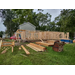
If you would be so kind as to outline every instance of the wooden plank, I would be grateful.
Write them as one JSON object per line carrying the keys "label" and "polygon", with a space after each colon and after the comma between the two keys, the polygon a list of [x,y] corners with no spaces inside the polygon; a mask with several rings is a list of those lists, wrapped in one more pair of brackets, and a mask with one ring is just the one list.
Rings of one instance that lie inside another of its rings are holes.
{"label": "wooden plank", "polygon": [[51,43],[45,43],[41,42],[37,42],[35,43],[40,45],[47,46],[51,46],[55,44]]}
{"label": "wooden plank", "polygon": [[67,32],[67,39],[69,39],[69,32]]}
{"label": "wooden plank", "polygon": [[3,44],[6,43],[11,43],[12,45],[12,42],[2,42]]}
{"label": "wooden plank", "polygon": [[6,53],[7,49],[7,47],[5,50],[0,53],[2,54]]}
{"label": "wooden plank", "polygon": [[30,43],[30,45],[34,46],[42,50],[46,50],[46,48],[36,44],[32,43]]}
{"label": "wooden plank", "polygon": [[53,45],[55,41],[53,40],[48,40],[45,42],[49,43],[53,43]]}
{"label": "wooden plank", "polygon": [[26,53],[26,54],[30,54],[30,53],[22,44],[21,46]]}
{"label": "wooden plank", "polygon": [[43,42],[44,42],[41,38],[40,40]]}
{"label": "wooden plank", "polygon": [[0,44],[0,48],[1,50],[2,41],[1,39]]}
{"label": "wooden plank", "polygon": [[1,47],[6,46],[13,46],[11,45],[1,45]]}
{"label": "wooden plank", "polygon": [[13,51],[13,45],[12,47],[12,53]]}
{"label": "wooden plank", "polygon": [[32,45],[28,44],[27,46],[31,48],[36,51],[45,51],[43,50],[42,50]]}

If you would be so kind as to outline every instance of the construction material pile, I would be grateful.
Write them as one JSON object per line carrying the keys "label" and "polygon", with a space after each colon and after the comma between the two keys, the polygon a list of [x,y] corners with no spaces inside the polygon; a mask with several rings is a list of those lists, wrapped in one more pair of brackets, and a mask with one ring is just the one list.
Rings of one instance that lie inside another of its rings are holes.
{"label": "construction material pile", "polygon": [[64,42],[56,41],[55,40],[54,45],[52,48],[53,50],[59,52],[63,51],[63,46],[66,44]]}

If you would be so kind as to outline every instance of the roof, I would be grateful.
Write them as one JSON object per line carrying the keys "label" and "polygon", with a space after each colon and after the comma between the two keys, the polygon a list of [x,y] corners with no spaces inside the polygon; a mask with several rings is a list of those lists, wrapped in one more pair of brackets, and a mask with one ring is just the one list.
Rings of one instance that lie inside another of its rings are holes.
{"label": "roof", "polygon": [[28,23],[29,24],[35,28],[37,27],[35,26],[29,22],[25,22],[27,23],[24,23],[18,26],[23,26],[23,25]]}

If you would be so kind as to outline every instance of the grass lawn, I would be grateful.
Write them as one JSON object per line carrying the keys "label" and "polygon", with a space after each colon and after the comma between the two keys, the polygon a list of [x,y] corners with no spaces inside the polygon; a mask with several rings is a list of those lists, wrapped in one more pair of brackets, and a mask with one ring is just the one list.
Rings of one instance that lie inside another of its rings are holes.
{"label": "grass lawn", "polygon": [[[64,51],[62,52],[56,52],[52,50],[52,47],[47,47],[47,51],[43,52],[37,52],[26,46],[27,50],[30,50],[28,51],[32,54],[29,55],[26,55],[24,51],[25,50],[19,50],[17,46],[14,47],[14,52],[12,53],[11,49],[7,50],[7,52],[5,54],[0,54],[0,60],[0,65],[75,65],[75,44],[68,44],[64,45]],[[0,50],[0,53],[3,51],[1,50]]]}

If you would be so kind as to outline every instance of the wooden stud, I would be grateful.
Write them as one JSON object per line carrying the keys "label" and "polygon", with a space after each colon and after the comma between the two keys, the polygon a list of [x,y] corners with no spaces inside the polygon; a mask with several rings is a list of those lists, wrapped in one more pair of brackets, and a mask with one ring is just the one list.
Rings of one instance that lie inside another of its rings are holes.
{"label": "wooden stud", "polygon": [[13,45],[12,47],[12,53],[13,51]]}

